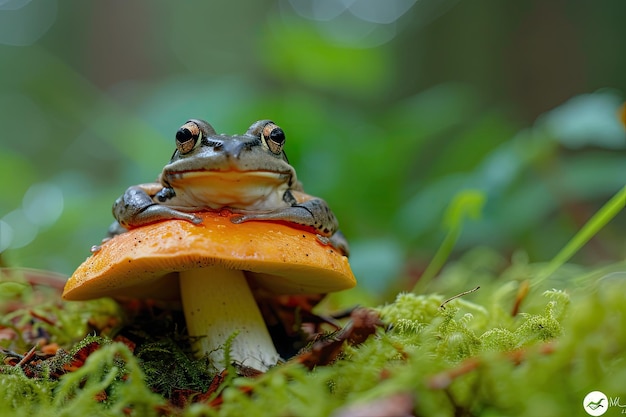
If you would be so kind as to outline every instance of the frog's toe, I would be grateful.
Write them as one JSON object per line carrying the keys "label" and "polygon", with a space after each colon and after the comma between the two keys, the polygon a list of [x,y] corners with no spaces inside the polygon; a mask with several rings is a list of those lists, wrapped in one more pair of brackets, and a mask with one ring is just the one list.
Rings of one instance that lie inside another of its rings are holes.
{"label": "frog's toe", "polygon": [[331,245],[331,241],[330,238],[323,236],[319,234],[316,234],[316,237],[318,241],[324,245]]}
{"label": "frog's toe", "polygon": [[246,221],[247,219],[245,215],[235,215],[230,218],[230,221],[235,224],[240,224]]}
{"label": "frog's toe", "polygon": [[170,213],[163,219],[176,219],[188,221],[194,224],[200,224],[204,221],[203,220],[202,218],[194,214],[187,213],[175,211],[174,211]]}
{"label": "frog's toe", "polygon": [[324,245],[329,246],[337,250],[347,257],[349,254],[349,246],[342,233],[338,231],[330,237],[323,236],[319,234],[316,235],[317,240]]}

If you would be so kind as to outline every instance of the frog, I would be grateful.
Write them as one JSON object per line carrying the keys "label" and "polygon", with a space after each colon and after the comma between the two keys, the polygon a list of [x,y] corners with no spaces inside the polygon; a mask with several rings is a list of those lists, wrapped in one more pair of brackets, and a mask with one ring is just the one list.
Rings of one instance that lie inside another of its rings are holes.
{"label": "frog", "polygon": [[177,219],[200,225],[202,219],[193,213],[204,210],[215,211],[229,210],[233,214],[231,221],[237,224],[250,221],[267,221],[284,222],[315,231],[319,241],[348,256],[349,248],[346,238],[339,229],[337,218],[323,199],[306,194],[293,166],[289,162],[284,149],[286,137],[282,128],[270,120],[259,120],[253,123],[244,134],[230,135],[217,133],[209,123],[201,119],[190,119],[177,130],[175,136],[176,149],[155,182],[132,185],[113,204],[113,214],[116,220],[109,230],[109,236],[125,232],[129,229],[159,221]]}

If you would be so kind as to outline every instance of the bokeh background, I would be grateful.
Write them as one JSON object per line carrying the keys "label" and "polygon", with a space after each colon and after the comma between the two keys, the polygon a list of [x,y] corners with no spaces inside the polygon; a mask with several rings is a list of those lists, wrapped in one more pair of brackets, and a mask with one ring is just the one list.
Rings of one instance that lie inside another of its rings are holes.
{"label": "bokeh background", "polygon": [[[626,182],[626,135],[618,116],[625,90],[626,1],[534,0],[513,3],[494,0],[355,0],[164,1],[0,0],[0,266],[35,267],[69,275],[103,236],[112,219],[110,206],[128,185],[154,180],[174,150],[173,133],[190,117],[207,119],[221,133],[242,133],[256,119],[271,118],[287,132],[287,152],[308,192],[328,200],[352,245],[351,262],[363,289],[380,295],[410,288],[435,253],[446,232],[442,219],[447,206],[463,190],[477,190],[486,198],[480,218],[466,221],[453,257],[478,247],[492,248],[506,258],[521,251],[533,262],[549,261],[587,219]],[[575,257],[577,263],[593,265],[625,258],[624,232],[626,225],[623,215],[613,221]]]}

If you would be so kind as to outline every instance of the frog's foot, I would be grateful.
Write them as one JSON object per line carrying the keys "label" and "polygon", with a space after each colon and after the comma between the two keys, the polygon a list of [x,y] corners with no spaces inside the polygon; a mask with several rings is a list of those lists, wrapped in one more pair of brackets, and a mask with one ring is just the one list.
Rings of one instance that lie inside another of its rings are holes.
{"label": "frog's foot", "polygon": [[115,236],[124,233],[128,231],[128,229],[122,226],[118,221],[114,221],[109,227],[107,232],[107,236],[106,237],[102,239],[102,244],[103,243]]}
{"label": "frog's foot", "polygon": [[332,247],[344,255],[349,257],[349,246],[343,234],[338,230],[336,233],[329,237],[323,236],[319,234],[316,235],[318,241],[321,243]]}
{"label": "frog's foot", "polygon": [[245,212],[231,218],[232,222],[238,224],[247,221],[263,220],[272,221],[282,221],[297,224],[315,229],[323,235],[329,235],[333,233],[336,227],[336,222],[334,218],[330,219],[320,216],[306,204],[302,204],[281,208],[276,210],[263,212]]}
{"label": "frog's foot", "polygon": [[138,219],[145,220],[145,223],[152,223],[158,221],[175,219],[188,221],[195,224],[198,224],[202,223],[202,219],[194,214],[183,212],[166,206],[155,204],[145,208],[136,218]]}
{"label": "frog's foot", "polygon": [[266,220],[264,219],[260,219],[254,216],[237,214],[233,215],[230,219],[231,222],[235,224],[240,224],[250,220]]}
{"label": "frog's foot", "polygon": [[231,217],[231,222],[237,224],[249,221],[276,221],[292,223],[309,228],[310,227],[316,229],[319,233],[316,235],[319,242],[332,247],[341,253],[348,256],[349,252],[349,247],[347,241],[340,230],[329,236],[324,235],[330,233],[329,229],[324,227],[323,224],[317,223],[310,217],[310,212],[307,208],[298,206],[293,206],[279,211],[275,211],[259,213],[253,213],[239,214]]}
{"label": "frog's foot", "polygon": [[[180,211],[173,208],[155,203],[151,195],[155,193],[160,196],[161,191],[154,191],[162,185],[155,183],[149,183],[130,187],[125,191],[123,195],[116,200],[113,206],[113,214],[121,227],[127,229],[159,221],[175,219],[184,220],[197,224],[201,223],[202,219],[190,213]],[[113,235],[121,232],[113,230]]]}
{"label": "frog's foot", "polygon": [[153,204],[144,208],[144,209],[137,213],[133,214],[132,218],[127,221],[119,220],[121,226],[125,228],[135,227],[166,220],[184,220],[196,224],[202,223],[202,219],[194,214],[184,212],[165,206],[157,204]]}
{"label": "frog's foot", "polygon": [[303,226],[314,228],[322,233],[327,234],[330,230],[320,230],[323,226],[313,218],[310,211],[304,207],[296,206],[291,206],[293,207],[282,208],[278,210],[262,212],[253,212],[243,211],[231,218],[231,223],[239,224],[248,221],[276,221],[292,223]]}

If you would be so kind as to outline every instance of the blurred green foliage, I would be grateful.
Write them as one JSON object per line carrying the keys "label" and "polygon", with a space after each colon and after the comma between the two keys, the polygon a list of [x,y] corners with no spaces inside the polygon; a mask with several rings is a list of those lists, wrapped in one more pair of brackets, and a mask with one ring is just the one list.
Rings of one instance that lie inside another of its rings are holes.
{"label": "blurred green foliage", "polygon": [[[343,12],[301,1],[219,2],[106,2],[15,0],[0,4],[0,172],[4,189],[0,195],[0,260],[3,265],[37,267],[70,274],[102,237],[111,219],[110,206],[128,185],[154,180],[173,152],[173,132],[190,117],[206,118],[219,132],[241,133],[255,120],[269,117],[286,129],[288,155],[307,191],[329,201],[353,247],[351,263],[363,287],[378,291],[411,287],[444,239],[444,210],[462,189],[482,191],[486,199],[481,218],[466,223],[456,245],[457,254],[485,244],[507,256],[519,248],[535,261],[550,260],[592,214],[626,182],[626,135],[616,115],[626,87],[622,71],[626,57],[619,53],[626,29],[618,17],[626,2],[614,1],[525,2],[513,5],[495,1],[419,1],[394,18],[381,9],[373,12],[386,22],[375,22],[360,1]],[[592,264],[626,257],[623,232],[626,222],[623,215],[612,222],[575,258],[578,262]]]}

